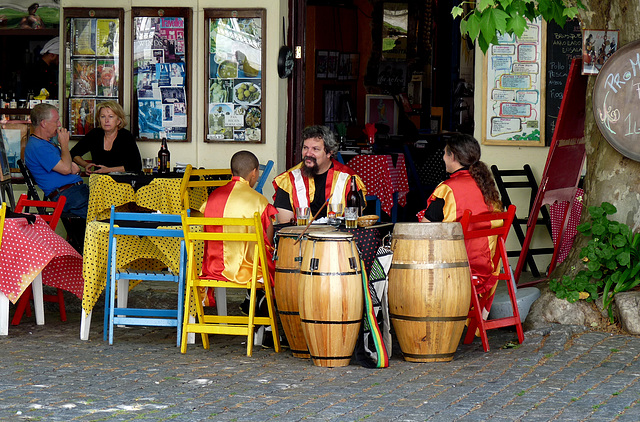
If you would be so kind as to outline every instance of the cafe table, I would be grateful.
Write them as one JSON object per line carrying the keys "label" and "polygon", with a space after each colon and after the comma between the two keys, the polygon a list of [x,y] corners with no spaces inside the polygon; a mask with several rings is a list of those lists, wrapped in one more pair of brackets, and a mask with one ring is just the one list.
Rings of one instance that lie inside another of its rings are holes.
{"label": "cafe table", "polygon": [[392,217],[392,222],[395,222],[397,218],[397,206],[406,206],[406,196],[409,190],[404,154],[382,155],[370,155],[362,154],[354,157],[348,162],[348,166],[361,177],[367,188],[367,195],[374,195],[380,199],[382,210]]}
{"label": "cafe table", "polygon": [[[90,193],[88,206],[87,221],[105,220],[109,218],[111,205],[118,207],[131,203],[151,211],[159,211],[166,214],[179,214],[182,210],[182,205],[180,199],[180,191],[183,173],[156,174],[152,175],[136,174],[112,174],[107,175],[99,174],[91,174],[89,180]],[[205,189],[189,189],[189,196],[190,204],[196,209],[207,200],[207,193]]]}
{"label": "cafe table", "polygon": [[32,284],[36,313],[36,322],[39,326],[44,324],[42,284],[49,286],[66,290],[81,298],[83,294],[84,282],[82,275],[82,256],[66,241],[52,230],[42,218],[35,216],[35,222],[31,224],[24,218],[6,218],[0,248],[0,315],[0,335],[8,335],[9,309],[9,301],[15,304],[28,286]]}
{"label": "cafe table", "polygon": [[[82,269],[84,280],[84,293],[82,297],[82,312],[80,334],[81,340],[88,340],[91,321],[92,311],[98,299],[106,287],[107,273],[109,234],[109,223],[97,221],[91,221],[87,223],[84,247],[84,261]],[[116,262],[117,268],[130,268],[136,270],[158,271],[167,268],[177,273],[179,269],[179,263],[181,238],[145,236],[141,237],[125,236],[118,238],[118,244]],[[136,280],[129,280],[129,290],[140,282]],[[203,257],[202,243],[195,253]],[[178,230],[182,230],[182,226],[169,226]]]}

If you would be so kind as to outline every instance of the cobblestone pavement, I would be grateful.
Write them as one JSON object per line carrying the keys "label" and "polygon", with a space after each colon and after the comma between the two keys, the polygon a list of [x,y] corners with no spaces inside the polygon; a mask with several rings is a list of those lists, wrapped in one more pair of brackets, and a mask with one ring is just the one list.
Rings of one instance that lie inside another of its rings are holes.
{"label": "cobblestone pavement", "polygon": [[397,347],[387,369],[367,369],[354,364],[340,368],[318,368],[309,361],[292,357],[288,350],[279,354],[257,347],[251,358],[246,357],[241,337],[213,336],[210,350],[204,350],[200,344],[190,346],[185,356],[175,346],[175,331],[168,329],[134,328],[117,329],[114,346],[102,341],[101,315],[95,312],[90,341],[79,341],[79,316],[72,312],[67,323],[61,323],[55,313],[47,313],[47,326],[35,326],[32,318],[26,318],[19,327],[10,326],[9,335],[0,339],[0,420],[85,421],[163,420],[180,421],[299,421],[518,421],[639,420],[640,338],[587,331],[580,327],[554,326],[543,332],[527,332],[524,344],[516,348],[503,347],[515,338],[515,332],[497,329],[489,333],[491,352],[484,353],[478,338],[472,345],[460,345],[453,361],[448,363],[405,363]]}

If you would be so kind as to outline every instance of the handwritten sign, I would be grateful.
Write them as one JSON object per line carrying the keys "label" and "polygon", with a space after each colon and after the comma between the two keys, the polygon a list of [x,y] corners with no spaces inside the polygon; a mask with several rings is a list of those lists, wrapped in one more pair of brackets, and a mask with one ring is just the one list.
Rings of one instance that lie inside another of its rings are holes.
{"label": "handwritten sign", "polygon": [[498,44],[491,44],[486,54],[483,111],[483,143],[497,145],[527,145],[544,146],[544,96],[545,82],[544,65],[546,54],[545,36],[546,26],[540,19],[529,23],[527,28],[521,37],[498,34]]}
{"label": "handwritten sign", "polygon": [[597,125],[606,140],[621,154],[636,161],[640,161],[640,39],[626,45],[613,54],[605,63],[597,77],[593,92],[593,109]]}
{"label": "handwritten sign", "polygon": [[554,133],[559,112],[572,59],[581,57],[582,51],[582,33],[579,20],[571,20],[566,22],[563,28],[552,21],[547,24],[547,51],[546,74],[546,100],[545,107],[546,113],[545,120],[546,132],[545,130],[546,145],[551,145],[551,141]]}

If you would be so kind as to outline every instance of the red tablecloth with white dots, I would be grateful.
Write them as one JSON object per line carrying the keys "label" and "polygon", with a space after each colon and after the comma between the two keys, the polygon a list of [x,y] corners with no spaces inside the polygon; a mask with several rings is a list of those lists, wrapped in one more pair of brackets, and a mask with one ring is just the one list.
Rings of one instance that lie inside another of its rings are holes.
{"label": "red tablecloth with white dots", "polygon": [[361,177],[367,188],[367,194],[377,196],[381,202],[381,209],[388,214],[390,214],[393,206],[393,194],[398,192],[398,204],[402,206],[406,205],[406,196],[409,190],[404,154],[398,154],[395,166],[392,155],[359,155],[349,160],[348,166]]}
{"label": "red tablecloth with white dots", "polygon": [[[574,240],[577,233],[577,227],[581,218],[582,206],[582,198],[584,194],[583,189],[578,188],[576,192],[574,203],[567,227],[563,236],[563,241],[558,252],[557,263],[562,263],[566,258],[573,245]],[[562,228],[566,211],[570,203],[566,202],[557,202],[549,206],[549,211],[554,246],[557,242],[559,233]]]}
{"label": "red tablecloth with white dots", "polygon": [[42,280],[44,285],[59,288],[71,292],[81,299],[85,283],[82,277],[82,256],[67,242],[52,230],[42,218],[36,216],[35,224],[29,224],[25,218],[15,218],[5,219],[0,248],[0,289],[11,302],[15,304],[26,288],[31,284],[38,274],[42,272]]}

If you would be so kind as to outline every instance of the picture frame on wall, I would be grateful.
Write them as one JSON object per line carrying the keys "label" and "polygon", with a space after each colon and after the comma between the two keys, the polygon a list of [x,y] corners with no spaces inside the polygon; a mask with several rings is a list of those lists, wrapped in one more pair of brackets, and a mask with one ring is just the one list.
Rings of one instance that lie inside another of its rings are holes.
{"label": "picture frame on wall", "polygon": [[65,95],[63,100],[64,118],[64,126],[69,128],[72,139],[79,139],[94,127],[93,113],[95,105],[108,99],[122,104],[123,79],[122,60],[124,52],[124,8],[63,8],[65,22],[64,35],[68,48],[64,49],[61,58],[66,69],[65,84]]}
{"label": "picture frame on wall", "polygon": [[329,51],[327,65],[327,79],[338,79],[338,70],[340,53],[337,51]]}
{"label": "picture frame on wall", "polygon": [[266,53],[266,8],[232,10],[205,9],[206,24],[208,32],[206,85],[208,89],[205,123],[206,142],[265,143],[265,125],[266,121],[264,113]]}
{"label": "picture frame on wall", "polygon": [[399,111],[397,105],[393,96],[369,94],[370,95],[366,95],[365,123],[372,123],[378,125],[382,124],[389,127],[389,135],[397,135],[398,117]]}
{"label": "picture frame on wall", "polygon": [[618,49],[618,30],[602,30],[584,29],[582,41],[582,75],[587,75],[598,74],[600,70],[606,61]]}
{"label": "picture frame on wall", "polygon": [[339,59],[338,70],[338,80],[357,80],[359,75],[359,60],[360,56],[359,53],[340,53]]}
{"label": "picture frame on wall", "polygon": [[192,58],[192,46],[186,42],[192,30],[192,17],[193,11],[189,8],[175,8],[133,7],[132,12],[132,24],[133,32],[132,43],[131,126],[132,132],[137,139],[143,141],[159,141],[164,135],[168,141],[191,142],[191,86],[188,79],[183,76],[190,73]]}
{"label": "picture frame on wall", "polygon": [[323,50],[316,50],[316,79],[326,79],[328,76],[328,65],[329,51]]}
{"label": "picture frame on wall", "polygon": [[4,137],[4,130],[0,130],[0,181],[10,180],[11,176],[11,170],[9,166],[7,155],[7,148],[5,144]]}

